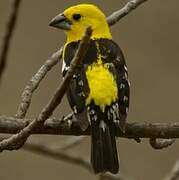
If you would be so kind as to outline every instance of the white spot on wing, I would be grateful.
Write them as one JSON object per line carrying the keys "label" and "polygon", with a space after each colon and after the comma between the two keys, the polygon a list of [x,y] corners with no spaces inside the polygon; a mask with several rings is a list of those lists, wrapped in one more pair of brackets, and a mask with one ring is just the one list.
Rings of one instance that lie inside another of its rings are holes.
{"label": "white spot on wing", "polygon": [[68,71],[69,67],[68,65],[67,67],[65,61],[63,61],[62,68],[62,72],[67,71]]}
{"label": "white spot on wing", "polygon": [[128,97],[126,96],[124,96],[123,99],[123,101],[128,101]]}
{"label": "white spot on wing", "polygon": [[119,115],[119,106],[117,102],[116,105],[116,111],[115,111],[118,119],[119,117],[120,119]]}
{"label": "white spot on wing", "polygon": [[77,75],[75,73],[73,76],[73,79],[76,79],[77,77]]}
{"label": "white spot on wing", "polygon": [[127,68],[124,64],[124,68],[127,72]]}
{"label": "white spot on wing", "polygon": [[126,109],[126,114],[128,114],[129,110],[128,106]]}
{"label": "white spot on wing", "polygon": [[125,84],[121,83],[120,85],[120,89],[125,88]]}
{"label": "white spot on wing", "polygon": [[116,60],[120,62],[121,58],[120,60],[120,56],[117,56]]}
{"label": "white spot on wing", "polygon": [[128,75],[126,71],[124,77],[126,79],[128,79]]}
{"label": "white spot on wing", "polygon": [[115,119],[117,120],[113,120],[116,125],[119,126],[120,122],[119,119]]}
{"label": "white spot on wing", "polygon": [[87,113],[87,117],[90,124],[91,126],[91,121],[89,113]]}
{"label": "white spot on wing", "polygon": [[91,111],[90,109],[90,115],[94,115],[95,113],[96,112],[92,109]]}
{"label": "white spot on wing", "polygon": [[103,133],[106,129],[106,123],[102,120],[101,119],[99,126],[99,127],[103,129]]}
{"label": "white spot on wing", "polygon": [[79,86],[83,86],[83,81],[81,79],[78,83]]}
{"label": "white spot on wing", "polygon": [[77,96],[83,97],[84,97],[84,96],[83,92],[81,92],[77,94],[79,95]]}
{"label": "white spot on wing", "polygon": [[94,115],[93,118],[94,121],[97,121],[97,115]]}
{"label": "white spot on wing", "polygon": [[91,121],[97,121],[98,118],[96,114],[95,110],[91,109],[91,111],[89,107],[88,108],[88,114],[87,112],[89,122],[91,123]]}
{"label": "white spot on wing", "polygon": [[75,114],[79,113],[77,111],[77,107],[75,105],[73,108]]}
{"label": "white spot on wing", "polygon": [[100,57],[104,58],[102,59],[107,59],[107,55],[104,55]]}
{"label": "white spot on wing", "polygon": [[129,86],[130,86],[130,83],[129,78],[127,81]]}

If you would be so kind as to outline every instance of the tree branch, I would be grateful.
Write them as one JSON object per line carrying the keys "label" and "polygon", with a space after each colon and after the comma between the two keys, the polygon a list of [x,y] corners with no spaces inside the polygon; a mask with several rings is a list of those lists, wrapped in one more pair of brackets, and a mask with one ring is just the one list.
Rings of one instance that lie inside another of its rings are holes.
{"label": "tree branch", "polygon": [[[56,150],[45,145],[41,144],[29,143],[27,142],[23,147],[24,150],[39,154],[40,155],[44,155],[45,157],[49,157],[54,159],[57,160],[63,161],[68,163],[77,165],[81,167],[90,172],[92,172],[92,169],[90,163],[86,160],[76,155],[70,153],[66,153],[63,151]],[[122,175],[117,175],[115,176],[107,173],[100,176],[100,177],[106,180],[123,180],[126,179],[121,176]],[[63,150],[63,147],[62,148]]]}
{"label": "tree branch", "polygon": [[49,118],[52,114],[55,109],[60,103],[64,95],[73,76],[73,75],[76,71],[76,69],[80,63],[85,54],[88,47],[90,41],[90,37],[92,33],[92,29],[89,27],[88,27],[81,41],[78,49],[73,60],[72,61],[69,69],[63,81],[59,87],[57,89],[52,98],[49,102],[42,110],[37,119],[33,120],[30,124],[19,132],[19,133],[12,136],[11,137],[0,142],[0,151],[7,150],[19,149],[24,143],[30,135],[33,130],[38,127],[41,127],[47,118]]}
{"label": "tree branch", "polygon": [[163,179],[165,180],[178,180],[179,178],[179,161],[178,159],[171,171],[167,176],[167,177]]}
{"label": "tree branch", "polygon": [[84,139],[84,137],[82,136],[77,137],[79,136],[74,136],[72,137],[71,137],[66,141],[65,142],[62,146],[63,147],[57,147],[56,142],[55,145],[56,149],[59,149],[65,151],[73,148],[81,143],[82,143],[82,142]]}
{"label": "tree branch", "polygon": [[150,138],[149,142],[152,147],[153,148],[157,150],[158,150],[169,147],[170,146],[175,142],[175,139],[162,139]]}
{"label": "tree branch", "polygon": [[29,143],[27,142],[23,147],[23,149],[31,152],[36,153],[40,155],[44,155],[46,157],[50,157],[56,160],[64,161],[66,162],[80,166],[91,172],[92,172],[91,166],[89,162],[88,161],[83,159],[79,156],[71,155],[70,153],[66,153],[63,151],[55,150],[49,147],[42,144]]}
{"label": "tree branch", "polygon": [[107,18],[108,24],[111,26],[115,24],[122,18],[127,15],[132,11],[138,7],[138,6],[147,1],[148,0],[130,0],[123,8],[119,10],[114,12],[108,17]]}
{"label": "tree branch", "polygon": [[56,52],[48,59],[45,62],[40,68],[36,74],[32,77],[25,87],[21,97],[21,102],[18,108],[17,112],[15,116],[18,118],[24,118],[30,105],[33,93],[38,87],[40,83],[48,72],[50,71],[52,67],[56,65],[61,58],[62,54],[62,47],[60,50]]}
{"label": "tree branch", "polygon": [[[119,129],[116,129],[116,136],[120,137],[131,138],[135,139],[136,138],[167,138],[165,139],[172,138],[179,138],[179,123],[155,123],[131,122],[127,122],[126,127],[126,131],[124,135]],[[64,118],[60,119],[52,118],[46,120],[45,124],[41,127],[37,127],[33,129],[31,133],[34,134],[47,134],[68,135],[72,135],[76,136],[85,135],[90,135],[90,129],[86,130],[87,131],[82,131],[77,122],[74,121],[69,127],[69,121],[64,121]],[[0,133],[13,134],[18,132],[29,124],[35,120],[29,119],[24,119],[24,120],[11,117],[0,116]]]}
{"label": "tree branch", "polygon": [[2,50],[0,54],[0,81],[2,77],[2,75],[6,66],[7,57],[9,50],[10,45],[14,30],[15,30],[16,22],[17,22],[17,18],[19,10],[20,4],[23,1],[19,0],[13,0],[12,5],[12,7],[7,24],[7,25],[3,41],[2,46]]}

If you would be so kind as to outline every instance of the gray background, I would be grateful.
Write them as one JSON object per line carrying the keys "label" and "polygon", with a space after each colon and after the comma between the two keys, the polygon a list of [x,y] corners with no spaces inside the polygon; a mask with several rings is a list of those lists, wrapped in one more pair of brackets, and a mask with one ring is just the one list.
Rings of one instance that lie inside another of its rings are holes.
{"label": "gray background", "polygon": [[[131,98],[130,111],[128,121],[165,122],[171,122],[178,121],[179,116],[178,105],[178,97],[179,85],[178,81],[179,51],[178,52],[179,40],[178,36],[179,28],[179,3],[177,0],[167,1],[154,1],[150,0],[126,17],[111,29],[115,41],[120,45],[124,52],[128,66],[131,83]],[[19,19],[11,47],[8,62],[8,66],[3,77],[3,82],[1,83],[0,104],[0,114],[4,114],[10,116],[15,114],[20,99],[21,93],[26,83],[37,70],[44,61],[53,52],[63,45],[65,38],[64,33],[55,29],[48,27],[48,22],[57,14],[63,11],[65,8],[78,3],[86,2],[97,4],[107,15],[120,8],[124,5],[126,1],[102,0],[81,1],[71,0],[67,1],[63,0],[55,0],[51,1],[45,0],[23,1],[19,15]],[[53,160],[21,150],[10,152],[4,152],[0,154],[0,180],[7,180],[13,179],[22,180],[61,180],[72,179],[76,180],[83,179],[96,179],[95,176],[80,168],[69,164]],[[164,150],[156,151],[151,148],[147,140],[143,140],[141,144],[137,144],[135,141],[126,139],[117,139],[121,164],[120,169],[122,173],[139,180],[159,180],[167,174],[179,156],[178,150],[179,146],[178,141],[172,146]],[[32,105],[28,113],[28,117],[35,117],[41,109],[48,101],[54,90],[61,81],[60,68],[61,65],[57,65],[48,75],[39,88],[33,97]],[[10,8],[10,0],[0,0],[0,32],[1,42]],[[68,137],[54,136],[34,136],[30,138],[38,141],[58,143],[62,143]],[[89,137],[81,145],[73,150],[83,156],[89,158],[90,144]],[[54,115],[60,117],[69,112],[69,108],[65,98],[63,102],[57,109]]]}

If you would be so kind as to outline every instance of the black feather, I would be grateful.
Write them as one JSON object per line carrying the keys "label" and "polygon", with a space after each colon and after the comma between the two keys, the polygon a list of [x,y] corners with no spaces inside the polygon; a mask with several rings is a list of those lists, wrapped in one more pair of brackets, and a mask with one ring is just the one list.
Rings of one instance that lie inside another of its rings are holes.
{"label": "black feather", "polygon": [[106,115],[97,107],[92,106],[94,107],[89,109],[89,114],[91,122],[91,162],[95,173],[103,173],[108,171],[115,174],[117,173],[119,168],[117,150],[115,136],[115,129],[114,124],[113,122],[108,120]]}

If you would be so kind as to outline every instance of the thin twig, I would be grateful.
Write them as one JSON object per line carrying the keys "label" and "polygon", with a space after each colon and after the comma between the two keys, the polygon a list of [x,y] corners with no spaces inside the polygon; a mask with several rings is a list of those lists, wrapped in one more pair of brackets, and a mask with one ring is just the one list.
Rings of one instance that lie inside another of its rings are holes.
{"label": "thin twig", "polygon": [[[90,164],[89,161],[86,160],[80,156],[75,155],[71,153],[64,153],[64,151],[60,151],[52,148],[48,146],[41,144],[29,143],[27,142],[23,147],[24,150],[39,154],[40,155],[44,155],[45,157],[49,157],[54,159],[57,160],[63,161],[68,163],[77,165],[90,172],[92,172],[92,169]],[[106,180],[124,180],[124,178],[121,178],[123,177],[118,175],[116,176],[109,174],[104,174],[100,176],[102,177]]]}
{"label": "thin twig", "polygon": [[21,98],[21,102],[18,108],[16,115],[17,118],[24,118],[30,105],[32,97],[33,92],[37,89],[40,83],[48,72],[49,71],[50,71],[52,67],[56,65],[61,58],[62,54],[62,47],[60,50],[56,52],[47,60],[45,62],[40,68],[37,73],[33,76],[27,84],[22,94]]}
{"label": "thin twig", "polygon": [[179,160],[177,160],[174,166],[171,171],[167,176],[167,177],[164,178],[164,180],[179,180]]}
{"label": "thin twig", "polygon": [[[179,138],[179,123],[164,123],[132,122],[127,122],[126,125],[126,130],[125,134],[123,133],[118,129],[116,129],[116,136],[121,137],[136,139],[137,138],[164,138],[168,139],[171,138]],[[66,117],[64,122],[64,118],[60,119],[52,118],[46,120],[45,124],[41,127],[37,127],[33,129],[32,134],[44,134],[71,135],[77,136],[84,135],[90,135],[90,128],[85,131],[81,130],[77,122],[73,121],[70,127]],[[11,117],[0,116],[0,133],[13,134],[18,132],[32,122],[35,119],[24,119],[24,120]]]}
{"label": "thin twig", "polygon": [[107,18],[108,24],[111,26],[115,24],[122,18],[138,7],[138,6],[147,1],[148,0],[130,0],[123,8],[119,10],[114,12],[108,17]]}
{"label": "thin twig", "polygon": [[[64,150],[59,150],[64,148],[62,147],[58,149],[52,147],[48,145],[44,145],[44,144],[38,142],[38,144],[33,142],[25,142],[27,143],[23,146],[23,150],[24,150],[41,155],[47,157],[57,160],[64,161],[64,162],[72,164],[77,165],[80,167],[81,167],[90,172],[92,172],[91,163],[90,165],[89,161],[83,158],[80,157],[82,156],[75,155],[71,153],[64,153]],[[120,174],[114,175],[107,173],[99,175],[99,178],[105,180],[124,180],[129,178],[125,178]],[[0,139],[1,141],[8,138],[7,136],[0,136]]]}
{"label": "thin twig", "polygon": [[19,12],[19,8],[22,1],[20,0],[13,0],[12,5],[11,11],[9,17],[6,28],[4,37],[2,45],[2,50],[0,54],[0,81],[2,78],[2,76],[7,63],[7,58],[11,41],[13,35],[13,31],[14,32],[17,21],[18,14]]}
{"label": "thin twig", "polygon": [[42,144],[29,143],[27,142],[23,147],[23,149],[28,151],[40,154],[40,155],[44,155],[48,157],[54,158],[55,160],[59,160],[74,164],[82,167],[86,169],[91,172],[92,171],[91,166],[89,162],[83,159],[79,156],[71,155],[69,152],[68,154],[63,151],[55,150],[49,147]]}
{"label": "thin twig", "polygon": [[58,147],[57,146],[56,144],[55,147],[56,145],[56,149],[61,149],[59,150],[65,151],[73,148],[81,143],[83,143],[81,142],[85,139],[84,138],[83,136],[78,136],[80,137],[71,137],[67,140],[66,141],[62,146]]}
{"label": "thin twig", "polygon": [[72,61],[69,69],[63,81],[59,87],[57,89],[52,98],[49,102],[42,110],[38,117],[38,118],[33,121],[26,127],[19,132],[19,133],[12,136],[11,137],[0,142],[0,151],[7,150],[19,149],[25,142],[35,128],[40,127],[44,124],[45,120],[51,116],[56,107],[60,104],[61,100],[63,97],[74,74],[76,71],[76,69],[80,63],[86,52],[87,51],[90,40],[90,37],[92,33],[92,29],[89,27],[88,27],[81,41],[78,49],[73,60]]}
{"label": "thin twig", "polygon": [[168,147],[172,145],[175,141],[175,139],[162,139],[150,138],[149,142],[152,147],[153,148],[157,150],[163,149]]}

